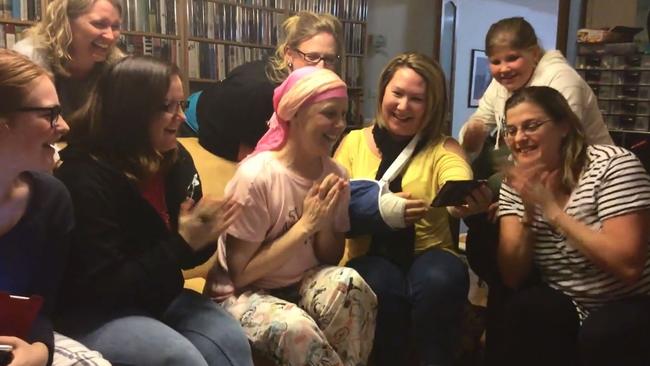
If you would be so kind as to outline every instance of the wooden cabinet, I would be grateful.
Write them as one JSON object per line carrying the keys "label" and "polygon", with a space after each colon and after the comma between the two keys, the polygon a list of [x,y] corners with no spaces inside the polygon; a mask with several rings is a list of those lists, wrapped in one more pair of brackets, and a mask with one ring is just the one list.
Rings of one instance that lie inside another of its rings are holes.
{"label": "wooden cabinet", "polygon": [[639,45],[635,43],[608,43],[606,44],[579,44],[576,65],[576,69],[592,88],[598,98],[598,104],[604,119],[616,144],[634,151],[642,161],[646,168],[650,168],[650,56],[639,52]]}

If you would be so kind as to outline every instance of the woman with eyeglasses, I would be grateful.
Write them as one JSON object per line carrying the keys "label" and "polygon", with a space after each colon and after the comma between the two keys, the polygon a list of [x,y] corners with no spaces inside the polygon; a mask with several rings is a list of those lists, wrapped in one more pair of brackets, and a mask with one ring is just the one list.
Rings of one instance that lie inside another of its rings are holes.
{"label": "woman with eyeglasses", "polygon": [[[65,269],[73,221],[72,203],[65,187],[50,174],[54,163],[54,150],[52,146],[69,130],[66,121],[60,117],[59,101],[51,76],[42,68],[16,52],[0,49],[0,198],[0,288],[0,292],[21,296],[41,296],[45,301],[27,337],[23,339],[5,334],[0,335],[0,345],[13,346],[11,365],[77,365],[79,361],[86,365],[110,365],[107,361],[69,338],[53,333],[51,318],[60,282]],[[3,319],[18,319],[17,314],[3,313]],[[0,323],[0,329],[7,330],[6,324]],[[11,311],[3,306],[3,312]]]}
{"label": "woman with eyeglasses", "polygon": [[[608,144],[613,143],[597,104],[597,99],[592,90],[558,50],[543,50],[531,24],[522,17],[504,18],[491,25],[485,37],[485,48],[489,62],[489,68],[493,78],[479,102],[479,107],[462,128],[460,134],[462,146],[471,158],[475,178],[488,179],[496,200],[502,177],[498,167],[506,161],[509,153],[502,139],[502,130],[505,119],[505,101],[515,92],[527,86],[548,86],[556,89],[567,99],[571,108],[579,116],[589,143]],[[502,300],[508,296],[508,290],[503,286],[497,266],[496,254],[499,234],[492,210],[489,214],[476,215],[465,219],[468,229],[466,240],[467,259],[473,271],[488,284],[490,290],[487,310],[486,351],[485,358],[489,364],[503,364],[502,356],[505,346],[501,340],[502,316]]]}
{"label": "woman with eyeglasses", "polygon": [[236,68],[222,81],[201,92],[194,94],[190,99],[196,106],[196,116],[188,116],[198,128],[199,141],[202,146],[214,154],[232,161],[238,161],[250,153],[257,142],[267,130],[267,123],[273,112],[273,91],[287,76],[291,71],[306,66],[315,66],[337,71],[343,46],[342,26],[338,19],[329,14],[318,14],[310,12],[300,12],[284,20],[282,27],[285,38],[279,42],[274,54],[267,59],[248,63]]}
{"label": "woman with eyeglasses", "polygon": [[209,299],[195,292],[183,289],[184,280],[181,270],[194,267],[208,259],[215,251],[217,238],[235,219],[239,207],[228,201],[203,197],[191,158],[177,154],[176,134],[185,117],[182,109],[184,97],[180,74],[177,67],[149,57],[127,57],[113,64],[101,77],[78,122],[89,125],[88,138],[71,144],[62,153],[63,163],[54,173],[69,189],[75,208],[76,227],[73,232],[70,262],[59,303],[57,320],[62,329],[97,350],[114,363],[136,365],[252,365],[250,347],[239,324]]}
{"label": "woman with eyeglasses", "polygon": [[[582,124],[561,93],[551,87],[528,87],[514,93],[506,103],[505,141],[512,152],[514,166],[507,172],[499,200],[500,236],[498,251],[499,268],[505,284],[516,291],[506,302],[504,314],[506,333],[507,365],[650,365],[650,310],[650,177],[634,154],[622,148],[610,145],[588,144]],[[525,286],[525,281],[534,270],[541,274],[541,283]]]}
{"label": "woman with eyeglasses", "polygon": [[121,51],[115,46],[120,34],[122,3],[118,0],[55,0],[49,3],[42,20],[27,30],[27,37],[16,43],[13,49],[27,56],[32,60],[53,74],[56,89],[59,96],[64,117],[69,118],[72,113],[81,107],[100,73],[105,67],[123,56]]}

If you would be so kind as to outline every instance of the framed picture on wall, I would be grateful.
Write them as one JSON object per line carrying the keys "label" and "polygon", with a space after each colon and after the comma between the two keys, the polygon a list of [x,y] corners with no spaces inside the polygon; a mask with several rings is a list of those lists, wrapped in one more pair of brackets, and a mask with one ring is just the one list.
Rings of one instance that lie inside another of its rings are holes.
{"label": "framed picture on wall", "polygon": [[471,60],[470,83],[468,98],[468,107],[478,107],[479,101],[485,91],[490,83],[492,78],[489,68],[489,61],[484,50],[472,49]]}

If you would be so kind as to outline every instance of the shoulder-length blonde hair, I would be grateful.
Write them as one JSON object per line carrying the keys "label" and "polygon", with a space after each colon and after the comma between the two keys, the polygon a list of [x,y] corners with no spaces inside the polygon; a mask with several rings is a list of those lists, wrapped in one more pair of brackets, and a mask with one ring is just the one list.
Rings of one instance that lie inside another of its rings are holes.
{"label": "shoulder-length blonde hair", "polygon": [[544,86],[532,86],[518,90],[506,101],[505,108],[505,112],[518,105],[525,102],[531,103],[540,107],[550,119],[552,124],[566,124],[568,128],[568,132],[561,146],[562,169],[561,174],[563,187],[567,192],[571,192],[576,185],[579,179],[581,171],[587,162],[587,146],[583,126],[578,117],[572,110],[564,96],[558,91],[550,87]]}
{"label": "shoulder-length blonde hair", "polygon": [[33,81],[43,76],[52,77],[47,71],[30,60],[26,57],[14,51],[0,48],[0,116],[3,117],[7,116],[17,108],[21,107],[30,90],[31,85]]}
{"label": "shoulder-length blonde hair", "polygon": [[377,108],[376,113],[376,123],[383,128],[387,128],[386,124],[382,116],[382,104],[387,86],[397,71],[402,68],[409,68],[416,72],[426,82],[426,112],[424,116],[421,128],[422,136],[422,140],[434,143],[443,138],[447,129],[447,124],[446,120],[447,116],[448,100],[444,73],[438,63],[432,59],[420,53],[404,53],[393,58],[387,65],[382,72],[379,79]]}
{"label": "shoulder-length blonde hair", "polygon": [[[73,38],[70,22],[89,11],[93,4],[100,0],[54,0],[48,5],[42,20],[26,31],[27,36],[34,38],[35,48],[46,50],[48,61],[53,72],[58,75],[71,76],[65,67],[66,63],[71,60],[69,48]],[[111,63],[125,56],[116,45],[113,45],[107,57],[107,62]],[[116,8],[121,16],[122,14],[122,5],[120,0],[107,0]]]}
{"label": "shoulder-length blonde hair", "polygon": [[332,35],[336,42],[336,51],[339,56],[343,51],[343,38],[341,22],[335,17],[329,14],[318,14],[306,11],[302,11],[286,19],[282,25],[284,40],[277,44],[274,55],[270,57],[266,72],[267,77],[274,83],[279,84],[284,81],[291,71],[285,57],[287,50],[298,48],[301,43],[315,36],[320,33],[328,33]]}

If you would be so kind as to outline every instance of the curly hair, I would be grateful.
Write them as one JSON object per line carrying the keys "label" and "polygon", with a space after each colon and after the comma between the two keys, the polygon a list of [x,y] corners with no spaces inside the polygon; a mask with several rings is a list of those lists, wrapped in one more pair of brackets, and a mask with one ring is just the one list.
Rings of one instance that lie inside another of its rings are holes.
{"label": "curly hair", "polygon": [[318,14],[306,11],[302,11],[286,19],[282,25],[284,40],[277,45],[274,55],[270,57],[266,72],[267,77],[273,82],[278,84],[285,80],[291,71],[285,57],[287,49],[297,48],[303,42],[315,36],[320,33],[328,33],[332,35],[336,42],[336,50],[338,55],[341,55],[343,50],[343,35],[341,22],[335,17],[329,14]]}
{"label": "curly hair", "polygon": [[[26,31],[26,35],[34,39],[35,48],[46,50],[48,61],[53,72],[58,75],[69,76],[70,74],[65,67],[66,63],[71,60],[69,49],[73,39],[70,22],[89,11],[92,6],[99,0],[54,0],[48,5],[42,20]],[[116,45],[113,45],[107,57],[107,63],[111,63],[125,56]],[[110,2],[118,11],[121,17],[122,13],[122,4],[120,0],[105,0]]]}

